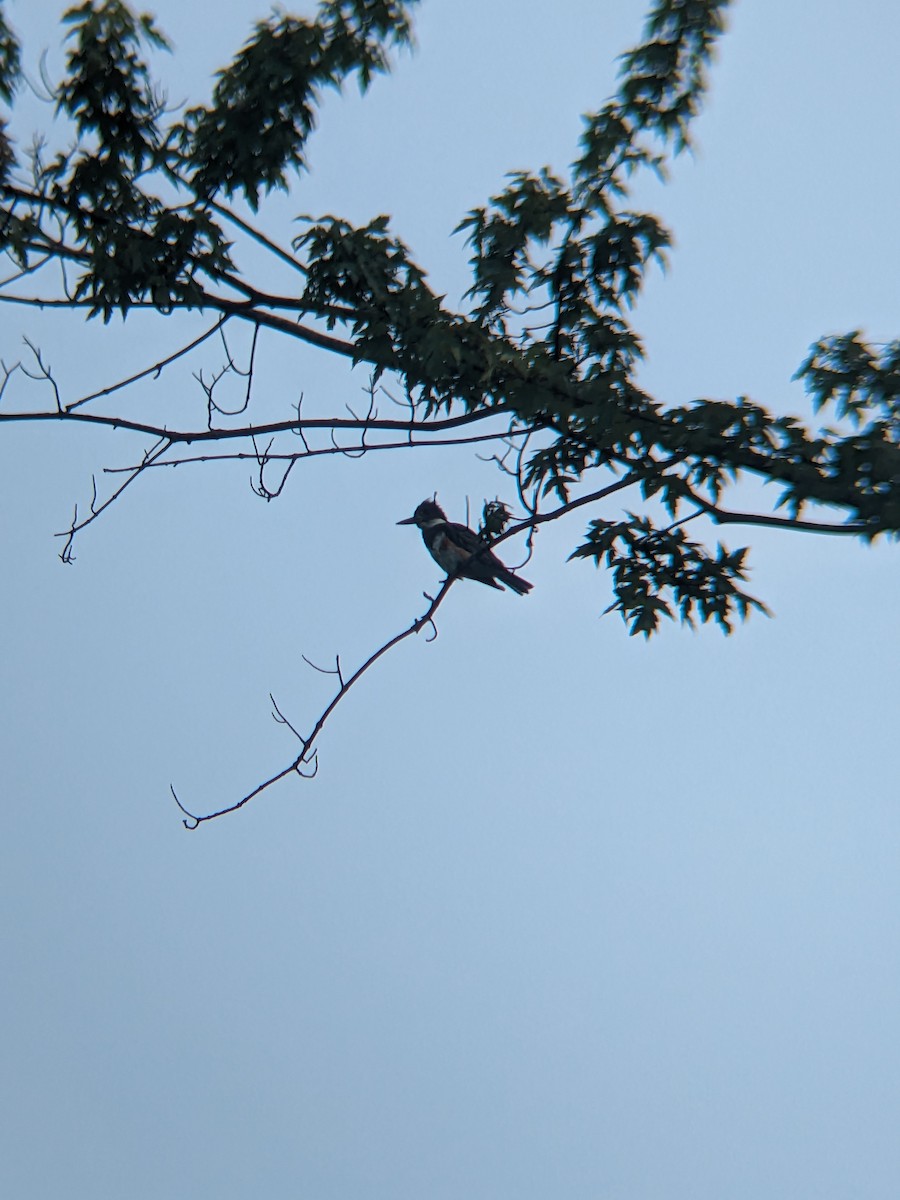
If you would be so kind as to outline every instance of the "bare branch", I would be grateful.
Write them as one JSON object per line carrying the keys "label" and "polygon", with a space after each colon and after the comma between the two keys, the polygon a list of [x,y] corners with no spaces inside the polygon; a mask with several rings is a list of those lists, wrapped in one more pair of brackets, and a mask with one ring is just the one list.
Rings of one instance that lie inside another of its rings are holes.
{"label": "bare branch", "polygon": [[10,367],[5,366],[7,365],[0,359],[0,373],[2,373],[2,382],[0,382],[0,400],[1,400],[11,377],[18,371],[24,371],[21,362],[17,362]]}
{"label": "bare branch", "polygon": [[870,532],[864,524],[856,522],[834,523],[810,521],[803,519],[777,516],[773,514],[749,513],[735,512],[722,509],[690,490],[690,500],[717,525],[748,525],[780,528],[800,532],[806,532],[857,537]]}
{"label": "bare branch", "polygon": [[89,394],[66,406],[65,411],[69,413],[83,405],[102,397],[110,395],[148,377],[158,378],[163,369],[191,352],[216,333],[222,330],[229,318],[223,315],[207,330],[192,341],[154,364],[116,383]]}
{"label": "bare branch", "polygon": [[170,444],[163,438],[156,445],[148,451],[143,462],[132,469],[127,479],[101,504],[96,505],[96,484],[94,488],[90,515],[79,522],[76,505],[72,522],[68,530],[56,534],[53,536],[67,538],[59,557],[64,563],[69,564],[74,562],[73,546],[76,535],[92,523],[123,494],[130,485],[169,448]]}
{"label": "bare branch", "polygon": [[283,432],[298,432],[302,430],[330,430],[349,429],[426,434],[438,433],[485,421],[499,415],[506,415],[510,410],[504,405],[497,405],[491,408],[431,421],[405,421],[380,418],[367,422],[362,419],[344,418],[324,418],[284,421],[226,429],[178,430],[121,417],[62,410],[54,412],[30,412],[0,413],[0,423],[8,422],[73,421],[121,429],[167,440],[172,444],[211,441],[230,440]]}
{"label": "bare branch", "polygon": [[[467,437],[441,439],[430,441],[409,441],[370,443],[364,447],[367,452],[421,448],[431,448],[482,444],[493,441],[503,440],[510,435],[503,432]],[[260,451],[241,452],[190,456],[155,462],[147,465],[157,468],[175,467],[208,462],[252,461],[260,462]],[[284,462],[292,465],[305,459],[326,455],[347,455],[347,448],[340,446],[310,447],[307,443],[305,450],[292,453],[274,453],[267,451],[263,455],[265,463]],[[103,468],[104,474],[116,474],[132,471],[133,466]],[[359,446],[348,448],[352,451],[363,448]],[[294,431],[302,437],[302,428]],[[267,494],[275,495],[266,487]]]}
{"label": "bare branch", "polygon": [[305,745],[305,740],[292,723],[284,716],[276,702],[272,693],[270,693],[269,697],[273,707],[273,717],[277,723],[285,725],[301,743]]}
{"label": "bare branch", "polygon": [[21,372],[29,378],[35,380],[43,380],[49,383],[53,391],[57,408],[57,416],[64,412],[58,385],[52,374],[51,368],[43,361],[40,350],[31,342],[27,336],[23,336],[23,340],[35,358],[37,366],[37,371],[33,372],[27,369],[24,365],[20,365]]}
{"label": "bare branch", "polygon": [[[332,713],[356,683],[389,651],[412,635],[430,628],[432,636],[425,635],[428,642],[435,640],[437,632],[434,616],[458,577],[458,573],[453,573],[445,579],[435,598],[426,595],[429,605],[426,611],[409,626],[381,645],[348,677],[344,678],[338,656],[335,669],[319,667],[303,655],[304,662],[321,673],[335,675],[339,682],[338,690],[319,715],[308,735],[301,734],[283,715],[271,697],[277,720],[288,727],[301,743],[301,752],[289,765],[267,779],[237,801],[205,814],[197,814],[185,808],[171,784],[170,789],[180,810],[184,813],[184,827],[193,831],[204,823],[237,811],[282,780],[293,774],[306,778],[312,777],[303,771],[303,766],[312,766],[314,775],[317,769],[316,743]],[[535,514],[511,527],[483,549],[485,553],[501,542],[536,525],[555,520],[582,506],[604,499],[639,482],[642,477],[642,472],[633,472],[606,487],[567,503],[549,513]]]}
{"label": "bare branch", "polygon": [[315,744],[329,717],[343,698],[360,678],[382,657],[395,646],[424,627],[433,626],[433,615],[456,579],[452,575],[445,582],[425,613],[404,630],[387,641],[366,659],[348,679],[344,680],[339,670],[322,672],[337,674],[340,682],[335,695],[318,717],[309,735],[304,737],[284,719],[273,700],[279,722],[288,726],[302,744],[301,753],[285,768],[266,780],[236,802],[209,813],[200,815],[193,813],[182,804],[172,784],[170,789],[180,810],[185,814],[184,827],[193,831],[203,823],[233,813],[291,774],[298,774],[305,778],[312,777],[303,771],[303,766],[313,766],[313,776],[317,769]]}
{"label": "bare branch", "polygon": [[252,239],[268,250],[278,258],[300,274],[306,276],[308,272],[301,261],[270,238],[257,228],[236,214],[233,210],[214,198],[210,198],[207,202],[212,210],[219,213]]}

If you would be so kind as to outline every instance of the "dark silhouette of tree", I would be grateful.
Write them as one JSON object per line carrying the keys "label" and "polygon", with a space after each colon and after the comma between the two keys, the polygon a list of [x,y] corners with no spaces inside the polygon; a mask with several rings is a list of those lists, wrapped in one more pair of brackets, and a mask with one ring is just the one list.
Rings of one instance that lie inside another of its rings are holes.
{"label": "dark silhouette of tree", "polygon": [[[623,57],[617,94],[586,118],[578,154],[564,179],[547,169],[510,175],[505,189],[459,221],[470,251],[471,285],[459,312],[435,293],[384,215],[358,228],[338,216],[300,217],[299,234],[282,244],[255,217],[263,200],[306,168],[306,146],[323,92],[355,76],[363,89],[388,66],[390,51],[410,43],[413,0],[321,0],[315,19],[276,15],[261,23],[217,81],[209,103],[171,112],[151,75],[148,57],[168,44],[150,16],[136,17],[122,0],[88,0],[65,13],[69,50],[64,78],[47,86],[70,141],[53,151],[40,139],[24,154],[0,125],[0,237],[12,269],[0,285],[4,305],[70,308],[76,321],[149,310],[166,318],[179,309],[208,316],[204,333],[91,394],[69,396],[36,345],[0,374],[0,422],[87,424],[130,430],[147,438],[145,452],[131,467],[109,473],[63,534],[62,559],[71,562],[76,539],[150,469],[245,458],[255,463],[255,491],[269,501],[280,495],[298,463],[320,455],[358,455],[472,443],[491,452],[523,517],[513,522],[505,504],[486,505],[481,531],[487,544],[526,534],[578,507],[590,508],[587,530],[572,554],[607,568],[613,603],[633,634],[651,635],[664,617],[717,622],[725,631],[761,603],[745,591],[747,550],[707,544],[699,533],[718,525],[764,525],[873,540],[900,530],[900,341],[874,348],[857,331],[816,341],[799,370],[816,413],[829,410],[829,426],[776,415],[744,397],[669,407],[637,386],[643,345],[630,317],[651,263],[664,261],[670,235],[658,216],[628,207],[632,179],[649,170],[664,178],[672,158],[689,145],[716,39],[723,33],[727,0],[654,0],[640,44]],[[268,337],[278,334],[370,370],[366,411],[307,418],[302,402],[286,401],[283,419],[254,421],[254,373]],[[185,402],[183,424],[134,419],[116,406],[123,389],[183,366],[210,337],[223,343],[223,367]],[[237,802],[186,824],[233,811],[288,774],[313,772],[320,728],[349,687],[396,642],[432,624],[451,577],[422,615],[349,676],[335,662],[336,696],[306,736],[274,710],[302,744],[295,761]],[[14,105],[21,73],[19,44],[0,10],[0,101]],[[778,484],[776,505],[767,511],[742,511],[725,497],[747,475]],[[50,408],[10,409],[12,383],[21,379],[49,384]],[[228,331],[239,324],[252,328],[249,363],[240,368],[229,348]],[[244,375],[244,402],[236,413],[219,400],[223,378]],[[252,275],[242,264],[249,248],[256,250]]]}

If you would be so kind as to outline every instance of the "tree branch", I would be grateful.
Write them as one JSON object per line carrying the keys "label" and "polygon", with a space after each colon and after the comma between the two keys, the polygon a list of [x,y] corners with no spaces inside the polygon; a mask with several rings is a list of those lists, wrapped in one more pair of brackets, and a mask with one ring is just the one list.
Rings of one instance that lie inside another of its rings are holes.
{"label": "tree branch", "polygon": [[377,649],[345,680],[339,675],[340,683],[337,692],[316,720],[310,733],[304,737],[285,719],[276,706],[277,721],[288,726],[301,743],[302,750],[292,763],[257,786],[237,802],[203,815],[194,814],[182,804],[172,784],[170,789],[177,805],[185,816],[183,823],[188,830],[195,830],[203,823],[237,811],[279,781],[295,773],[308,778],[302,767],[313,765],[316,752],[316,742],[329,717],[343,698],[360,678],[387,652],[413,634],[434,623],[432,618],[456,579],[455,575],[447,578],[435,598],[425,597],[430,600],[429,608],[406,629],[395,635]]}
{"label": "tree branch", "polygon": [[121,417],[79,412],[73,412],[71,408],[58,412],[36,412],[0,413],[0,422],[77,422],[124,430],[158,438],[164,438],[172,444],[229,440],[304,430],[324,430],[357,429],[418,434],[440,433],[512,412],[508,405],[497,405],[490,408],[428,422],[382,419],[367,421],[363,418],[322,418],[280,421],[257,426],[243,426],[232,429],[174,430]]}
{"label": "tree branch", "polygon": [[[349,453],[357,457],[360,452],[458,446],[481,444],[525,435],[527,430],[517,431],[504,430],[494,433],[465,437],[441,439],[437,441],[417,441],[406,438],[402,441],[360,444],[356,446],[331,445],[322,447],[310,447],[294,453],[273,453],[266,451],[264,455],[266,462],[292,463],[309,458]],[[199,455],[167,460],[155,460],[145,466],[155,468],[169,468],[211,462],[250,461],[260,462],[260,451],[247,451],[215,455]],[[115,475],[129,472],[136,469],[132,466],[103,468],[103,474]]]}
{"label": "tree branch", "polygon": [[[276,720],[290,728],[302,745],[301,752],[290,764],[259,784],[237,801],[205,814],[197,814],[185,807],[171,783],[170,789],[177,805],[184,815],[183,825],[190,830],[195,830],[202,824],[237,811],[282,780],[293,774],[306,778],[311,776],[302,770],[304,766],[312,767],[315,775],[317,741],[329,718],[353,686],[389,651],[412,635],[429,626],[437,636],[433,617],[460,575],[456,571],[445,579],[435,598],[425,594],[430,603],[426,611],[408,627],[392,637],[371,654],[349,677],[344,678],[338,657],[335,671],[323,670],[302,656],[313,669],[335,675],[339,681],[339,686],[334,696],[318,716],[309,734],[304,736],[286,719],[275,704]],[[607,486],[563,505],[549,513],[534,514],[506,530],[483,549],[486,554],[502,541],[544,523],[556,520],[582,506],[602,500],[639,482],[646,472],[637,470]]]}
{"label": "tree branch", "polygon": [[207,330],[189,343],[165,358],[125,379],[89,394],[69,404],[64,411],[68,413],[96,399],[110,395],[150,376],[158,377],[162,370],[195,349],[224,327],[229,318],[223,315]]}
{"label": "tree branch", "polygon": [[749,525],[779,528],[800,532],[808,532],[834,535],[857,536],[870,532],[864,524],[851,522],[841,523],[816,522],[797,518],[782,517],[771,514],[745,513],[724,510],[697,495],[693,490],[689,490],[690,500],[698,505],[702,512],[718,525]]}
{"label": "tree branch", "polygon": [[131,484],[169,448],[169,443],[162,437],[154,448],[148,451],[143,461],[132,469],[127,479],[100,505],[96,505],[96,483],[95,481],[90,515],[79,522],[77,504],[69,530],[54,535],[67,538],[59,557],[64,563],[70,564],[75,561],[72,549],[76,535],[96,520],[108,508],[114,503]]}

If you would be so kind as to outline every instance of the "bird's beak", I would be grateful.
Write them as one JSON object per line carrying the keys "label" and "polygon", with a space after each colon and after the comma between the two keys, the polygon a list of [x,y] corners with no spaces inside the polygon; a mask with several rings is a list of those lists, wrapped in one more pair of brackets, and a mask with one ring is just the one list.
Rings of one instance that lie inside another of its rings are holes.
{"label": "bird's beak", "polygon": [[397,525],[410,525],[416,523],[415,517],[410,517],[397,522]]}

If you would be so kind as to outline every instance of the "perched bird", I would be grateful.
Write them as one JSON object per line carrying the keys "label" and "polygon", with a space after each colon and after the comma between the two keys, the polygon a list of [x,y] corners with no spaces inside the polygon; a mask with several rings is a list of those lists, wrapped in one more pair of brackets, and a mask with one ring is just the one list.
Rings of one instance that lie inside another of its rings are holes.
{"label": "perched bird", "polygon": [[418,505],[412,517],[399,521],[399,525],[417,525],[420,529],[426,546],[434,559],[449,576],[454,573],[502,590],[504,585],[520,595],[526,594],[534,586],[516,575],[503,564],[480,537],[466,526],[448,521],[445,514],[435,501],[426,499]]}

